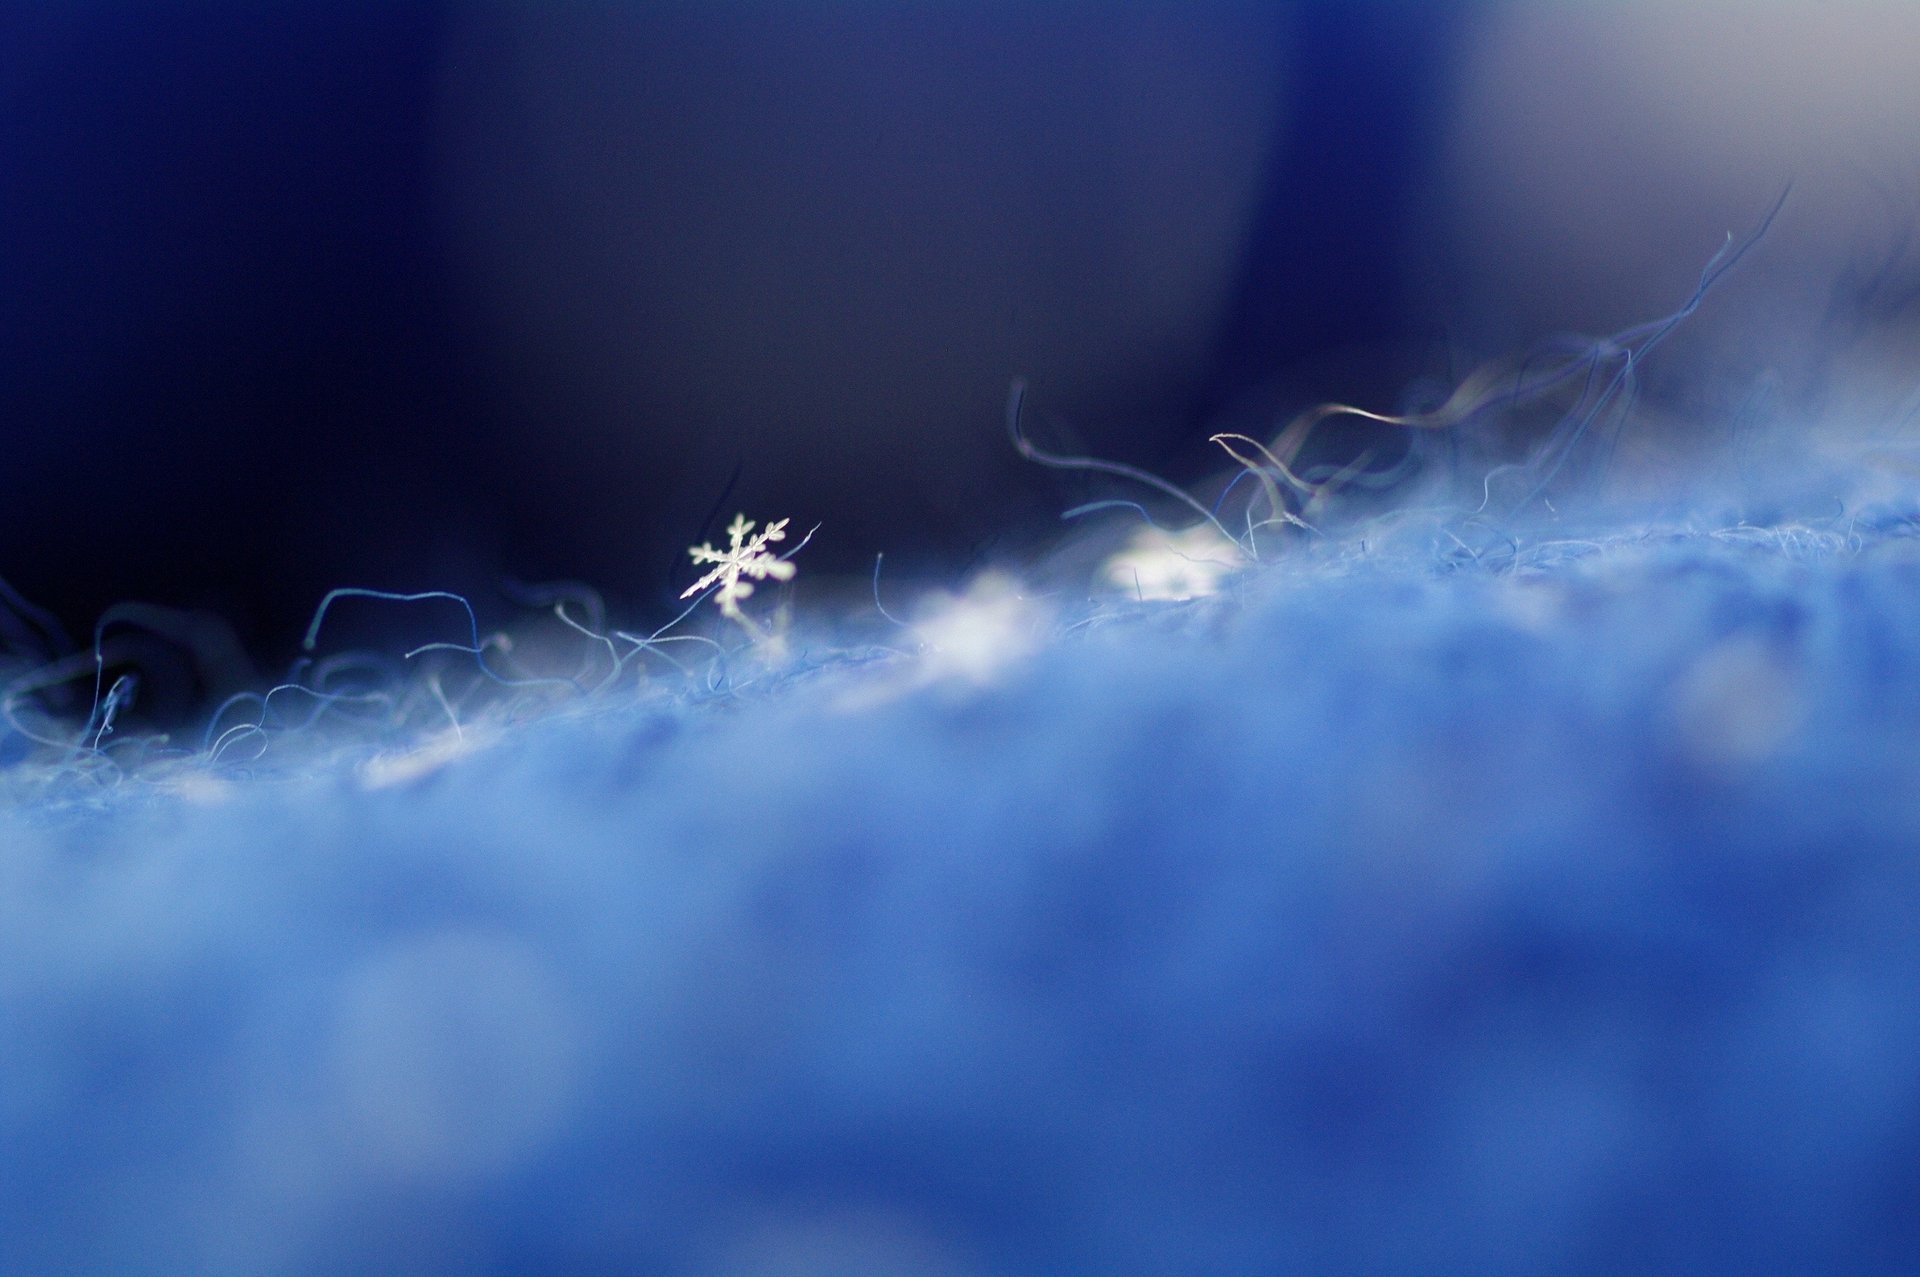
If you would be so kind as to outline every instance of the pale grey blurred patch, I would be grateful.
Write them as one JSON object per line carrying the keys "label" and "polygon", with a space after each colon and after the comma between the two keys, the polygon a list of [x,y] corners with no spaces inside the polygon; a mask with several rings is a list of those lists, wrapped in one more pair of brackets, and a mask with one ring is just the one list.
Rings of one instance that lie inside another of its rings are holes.
{"label": "pale grey blurred patch", "polygon": [[338,1136],[349,1161],[382,1183],[465,1183],[508,1172],[559,1135],[574,1098],[582,1041],[567,992],[541,957],[519,939],[475,930],[452,930],[407,942],[363,964],[343,988],[327,1058]]}
{"label": "pale grey blurred patch", "polygon": [[1913,54],[1920,46],[1920,7],[1894,0],[1848,0],[1819,6],[1712,0],[1684,5],[1632,0],[1610,5],[1511,3],[1485,21],[1457,78],[1436,232],[1451,266],[1444,289],[1459,312],[1473,315],[1491,342],[1556,329],[1602,333],[1672,310],[1727,234],[1741,235],[1789,182],[1792,195],[1767,240],[1685,327],[1662,362],[1700,392],[1718,383],[1734,401],[1758,388],[1800,433],[1844,437],[1883,431],[1909,414],[1920,372],[1920,92]]}

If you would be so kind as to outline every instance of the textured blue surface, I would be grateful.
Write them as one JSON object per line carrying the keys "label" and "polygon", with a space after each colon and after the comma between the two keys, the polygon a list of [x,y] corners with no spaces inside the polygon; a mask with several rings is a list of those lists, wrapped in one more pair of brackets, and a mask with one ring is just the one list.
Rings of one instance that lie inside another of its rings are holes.
{"label": "textured blue surface", "polygon": [[351,750],[280,768],[161,766],[110,787],[14,772],[0,820],[0,1271],[262,1273],[1705,1273],[1913,1271],[1920,1230],[1920,524],[1887,509],[1759,529],[1707,524],[1460,553],[1329,546],[1245,575],[1223,596],[1065,624],[992,687],[911,682],[912,654],[840,661],[734,697],[571,700],[498,731],[468,724],[468,753],[378,787]]}

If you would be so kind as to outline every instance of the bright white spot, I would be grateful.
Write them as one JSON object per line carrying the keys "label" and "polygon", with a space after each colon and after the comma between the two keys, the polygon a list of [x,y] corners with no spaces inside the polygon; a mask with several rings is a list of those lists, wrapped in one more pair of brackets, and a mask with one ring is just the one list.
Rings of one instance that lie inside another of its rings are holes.
{"label": "bright white spot", "polygon": [[362,785],[370,791],[417,781],[464,757],[476,752],[488,742],[483,734],[470,730],[463,732],[450,730],[429,738],[426,742],[411,750],[380,754],[362,764],[359,770]]}
{"label": "bright white spot", "polygon": [[219,806],[233,798],[238,790],[229,782],[203,771],[182,771],[162,779],[158,782],[162,788],[180,799],[199,806]]}
{"label": "bright white spot", "polygon": [[911,628],[924,646],[920,673],[922,682],[955,679],[979,685],[992,683],[1009,667],[1027,658],[1039,647],[1047,611],[1037,603],[1021,595],[1014,579],[990,572],[975,580],[963,595],[935,594],[923,604],[922,619]]}
{"label": "bright white spot", "polygon": [[1102,573],[1106,582],[1143,600],[1181,601],[1215,594],[1226,577],[1248,565],[1246,556],[1239,546],[1209,524],[1201,523],[1174,534],[1149,525],[1139,530],[1124,550],[1108,559]]}

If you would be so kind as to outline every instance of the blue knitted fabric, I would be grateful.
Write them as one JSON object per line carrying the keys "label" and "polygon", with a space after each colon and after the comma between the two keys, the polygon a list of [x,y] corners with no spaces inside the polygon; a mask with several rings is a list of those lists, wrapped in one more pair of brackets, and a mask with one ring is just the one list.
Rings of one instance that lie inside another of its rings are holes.
{"label": "blue knitted fabric", "polygon": [[328,725],[328,745],[118,765],[15,748],[0,809],[0,1273],[1262,1274],[1912,1273],[1920,1258],[1920,506],[1911,501],[1749,523],[1700,519],[1466,544],[1438,534],[1306,543],[1191,603],[1114,603],[1055,618],[991,681],[919,676],[917,645],[796,648],[778,675],[641,684],[475,716],[409,756]]}

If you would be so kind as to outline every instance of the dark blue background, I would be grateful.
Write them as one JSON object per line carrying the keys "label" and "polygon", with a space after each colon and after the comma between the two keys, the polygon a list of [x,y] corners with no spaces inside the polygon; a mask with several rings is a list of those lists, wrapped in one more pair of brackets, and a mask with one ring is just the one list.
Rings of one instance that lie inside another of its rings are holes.
{"label": "dark blue background", "polygon": [[[828,525],[807,556],[815,574],[858,570],[882,549],[902,563],[958,567],[1010,551],[1009,529],[1038,527],[1077,494],[1019,465],[999,442],[998,402],[1012,374],[1035,377],[1037,404],[1058,406],[1081,444],[1189,479],[1214,463],[1203,437],[1252,387],[1314,353],[1428,339],[1431,325],[1408,309],[1404,249],[1431,138],[1434,95],[1474,6],[1183,4],[1183,20],[1285,45],[1277,118],[1246,120],[1275,139],[1201,359],[1166,368],[1145,358],[1122,391],[1150,407],[1132,415],[1047,379],[1075,342],[1125,355],[1126,335],[1084,325],[1013,352],[956,332],[950,414],[929,422],[910,478],[849,477],[827,447],[813,466],[769,463],[724,420],[681,417],[651,402],[645,372],[608,391],[604,419],[550,386],[570,376],[566,361],[503,342],[460,275],[470,265],[449,229],[443,84],[453,57],[512,56],[535,8],[490,27],[484,5],[402,1],[351,5],[5,5],[0,36],[0,573],[78,626],[123,597],[215,609],[253,645],[282,646],[323,591],[338,584],[484,589],[497,573],[585,578],[636,610],[657,610],[684,582],[682,548],[740,508]],[[1101,23],[979,6],[982,27],[1037,22],[1036,36],[990,31],[952,56],[981,60],[982,95],[1025,83],[1072,103],[1084,65],[1056,56],[1061,39],[1098,39]],[[891,428],[861,416],[861,378],[874,377],[877,396],[915,375],[909,346],[943,340],[939,302],[900,317],[901,349],[870,345],[843,367],[799,367],[845,387],[848,412],[822,411],[818,395],[785,415],[784,428],[821,442]],[[629,6],[623,19],[669,60],[686,32],[747,42],[770,6]],[[711,80],[669,84],[640,56],[634,135],[722,108],[733,86]],[[697,195],[650,178],[645,145],[600,160],[645,194],[640,217]],[[1045,232],[1067,244],[1100,234],[1110,209],[1054,203]],[[777,350],[756,370],[715,360],[698,375],[777,400]],[[697,338],[658,330],[645,337],[663,365],[698,360]],[[604,314],[548,334],[550,353],[603,336]],[[539,468],[530,453],[565,455],[568,434],[626,442]],[[804,228],[773,252],[768,289],[807,254]],[[699,288],[666,262],[630,290]],[[943,470],[943,451],[963,438],[985,468]],[[1373,390],[1390,393],[1412,368],[1385,362]]]}

